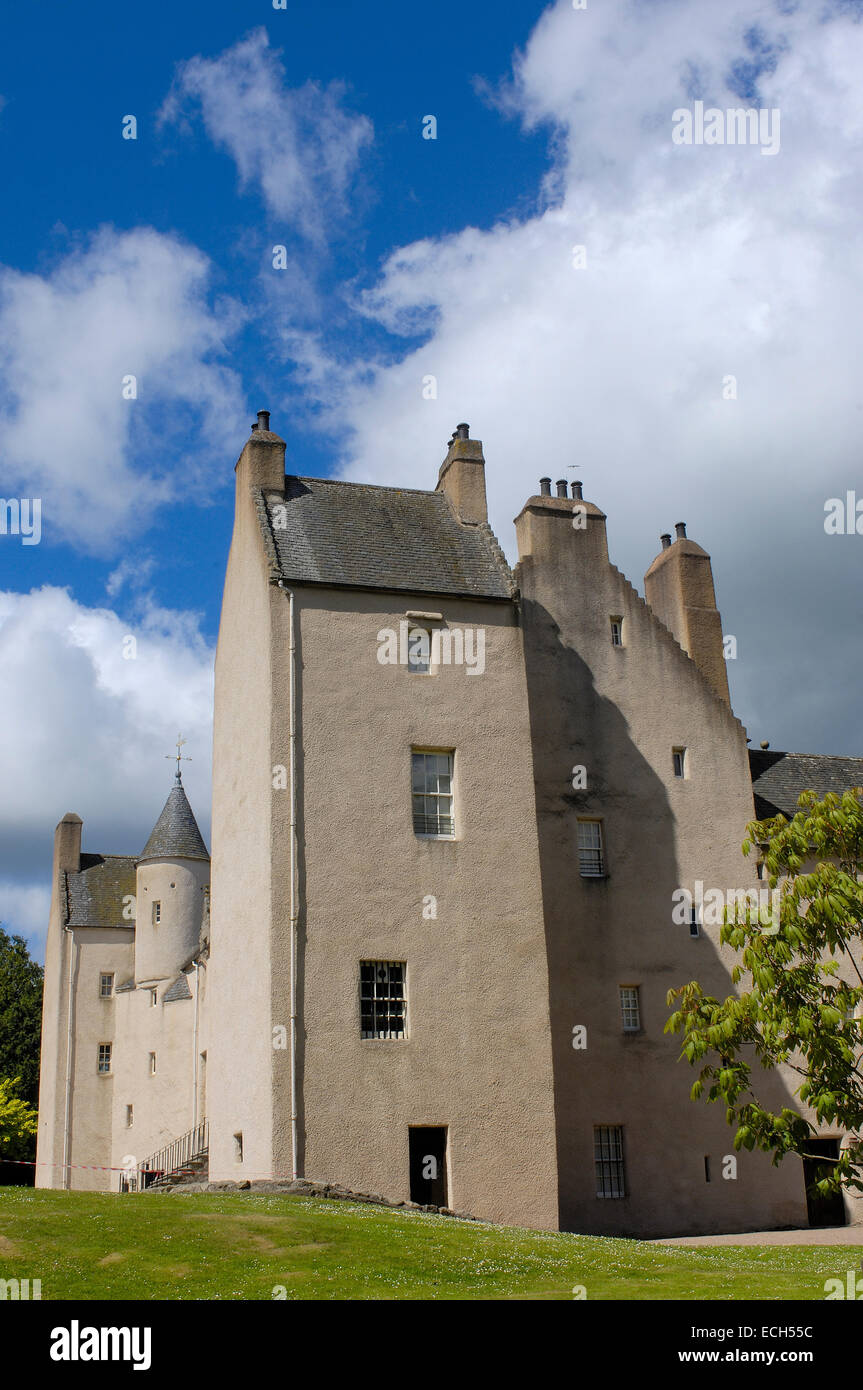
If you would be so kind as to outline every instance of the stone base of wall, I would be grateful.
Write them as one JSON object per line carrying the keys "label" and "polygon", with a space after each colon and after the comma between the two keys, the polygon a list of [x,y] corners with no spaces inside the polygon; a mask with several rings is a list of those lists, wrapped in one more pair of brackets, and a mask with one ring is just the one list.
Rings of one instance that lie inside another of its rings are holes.
{"label": "stone base of wall", "polygon": [[141,1195],[149,1193],[183,1195],[210,1193],[229,1195],[242,1192],[257,1195],[289,1194],[378,1205],[393,1210],[415,1211],[438,1214],[464,1220],[474,1221],[479,1220],[470,1214],[432,1205],[424,1205],[406,1201],[391,1201],[380,1195],[356,1192],[336,1184],[319,1183],[311,1180],[301,1179],[294,1181],[285,1180],[223,1181],[217,1182],[179,1181],[166,1187],[150,1186]]}

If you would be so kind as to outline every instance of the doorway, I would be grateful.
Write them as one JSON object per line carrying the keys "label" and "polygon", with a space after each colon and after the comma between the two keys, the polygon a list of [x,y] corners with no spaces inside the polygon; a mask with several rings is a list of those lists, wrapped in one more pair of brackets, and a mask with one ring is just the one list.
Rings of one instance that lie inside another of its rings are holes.
{"label": "doorway", "polygon": [[446,1207],[448,1203],[447,1168],[446,1164],[447,1126],[409,1127],[410,1200],[419,1204]]}
{"label": "doorway", "polygon": [[830,1175],[839,1155],[839,1139],[806,1140],[806,1154],[803,1158],[803,1165],[809,1227],[828,1227],[845,1226],[847,1222],[844,1200],[841,1192],[831,1193],[825,1196],[812,1189],[812,1184]]}

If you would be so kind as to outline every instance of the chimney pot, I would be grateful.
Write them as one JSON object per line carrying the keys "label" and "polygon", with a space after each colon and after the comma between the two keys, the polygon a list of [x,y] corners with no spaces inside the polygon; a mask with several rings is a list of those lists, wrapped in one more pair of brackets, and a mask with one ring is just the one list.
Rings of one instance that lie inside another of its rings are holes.
{"label": "chimney pot", "polygon": [[572,481],[572,497],[576,500],[583,500],[583,485],[581,481]]}
{"label": "chimney pot", "polygon": [[251,431],[254,432],[258,430],[259,426],[257,420],[251,424]]}
{"label": "chimney pot", "polygon": [[568,493],[568,485],[567,480],[558,480],[556,484],[557,494],[558,497],[567,497]]}
{"label": "chimney pot", "polygon": [[540,494],[543,496],[551,496],[551,479],[548,477],[544,477],[540,479]]}
{"label": "chimney pot", "polygon": [[675,525],[677,539],[681,539],[686,538],[686,522],[677,522]]}
{"label": "chimney pot", "polygon": [[469,424],[465,423],[459,423],[456,428],[456,432],[455,437],[465,440],[469,439]]}
{"label": "chimney pot", "polygon": [[267,410],[260,410],[257,412],[258,420],[258,428],[263,431],[269,432],[270,424],[270,412]]}
{"label": "chimney pot", "polygon": [[660,537],[661,545],[663,550],[670,548],[671,544],[671,538],[670,533],[663,533]]}

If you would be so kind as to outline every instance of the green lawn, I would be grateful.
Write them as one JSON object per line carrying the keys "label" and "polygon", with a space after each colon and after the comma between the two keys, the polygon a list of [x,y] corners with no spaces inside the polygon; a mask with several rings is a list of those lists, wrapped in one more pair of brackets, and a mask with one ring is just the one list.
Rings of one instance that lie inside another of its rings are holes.
{"label": "green lawn", "polygon": [[537,1232],[475,1224],[427,1214],[398,1212],[367,1205],[293,1196],[211,1195],[168,1196],[67,1193],[0,1187],[0,1278],[41,1279],[42,1299],[270,1300],[280,1284],[290,1300],[573,1299],[573,1286],[584,1285],[588,1299],[823,1300],[825,1280],[860,1266],[861,1247],[659,1247],[635,1241]]}

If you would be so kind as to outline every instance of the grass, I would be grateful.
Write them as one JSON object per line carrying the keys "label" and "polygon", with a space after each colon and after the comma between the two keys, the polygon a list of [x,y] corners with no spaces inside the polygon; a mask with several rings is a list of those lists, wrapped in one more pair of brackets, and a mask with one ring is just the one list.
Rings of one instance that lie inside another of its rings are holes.
{"label": "grass", "polygon": [[0,1189],[0,1278],[41,1279],[42,1300],[272,1300],[274,1287],[282,1286],[287,1300],[572,1300],[574,1285],[584,1286],[589,1300],[824,1300],[824,1281],[860,1267],[861,1247],[665,1247],[634,1241],[480,1225],[427,1214],[398,1212],[367,1205],[301,1197],[201,1194],[185,1196],[70,1193],[10,1187]]}

